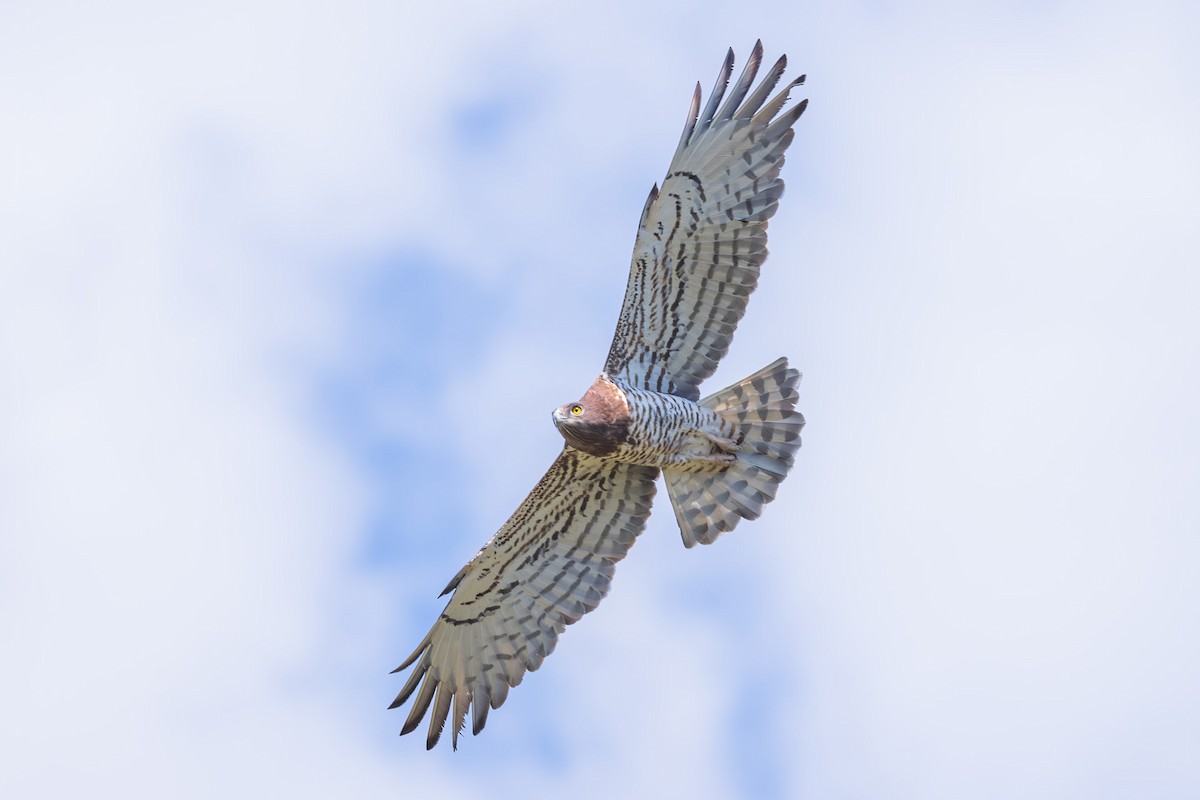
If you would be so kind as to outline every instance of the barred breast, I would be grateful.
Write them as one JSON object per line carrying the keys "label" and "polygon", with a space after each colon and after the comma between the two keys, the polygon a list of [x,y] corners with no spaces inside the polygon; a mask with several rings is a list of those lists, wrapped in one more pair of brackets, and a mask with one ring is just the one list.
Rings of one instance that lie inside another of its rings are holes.
{"label": "barred breast", "polygon": [[629,421],[625,443],[609,456],[620,461],[648,466],[667,467],[695,470],[719,468],[733,461],[732,451],[736,450],[738,432],[735,426],[712,411],[685,397],[641,389],[617,382],[624,395],[629,411]]}

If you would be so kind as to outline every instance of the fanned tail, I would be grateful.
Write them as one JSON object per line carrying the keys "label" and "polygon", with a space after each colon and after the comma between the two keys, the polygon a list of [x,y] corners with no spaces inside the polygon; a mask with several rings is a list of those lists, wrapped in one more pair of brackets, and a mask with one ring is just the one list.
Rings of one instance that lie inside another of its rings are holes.
{"label": "fanned tail", "polygon": [[723,533],[733,529],[741,519],[755,519],[775,496],[777,488],[794,463],[794,455],[801,445],[800,432],[805,423],[804,416],[793,408],[798,398],[797,386],[801,376],[797,370],[789,368],[786,358],[780,359],[729,387],[701,400],[701,404],[736,426],[741,440],[735,463],[717,472],[690,472],[664,469],[663,474],[685,545],[690,548],[697,543],[710,544]]}

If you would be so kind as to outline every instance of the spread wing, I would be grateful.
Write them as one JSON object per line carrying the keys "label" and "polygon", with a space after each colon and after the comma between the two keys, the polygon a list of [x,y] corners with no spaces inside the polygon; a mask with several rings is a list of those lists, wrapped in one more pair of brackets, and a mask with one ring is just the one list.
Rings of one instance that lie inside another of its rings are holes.
{"label": "spread wing", "polygon": [[727,99],[721,104],[732,73],[733,53],[730,49],[709,102],[700,114],[701,89],[697,85],[681,140],[661,187],[652,189],[640,221],[627,288],[605,371],[638,387],[699,399],[698,384],[711,375],[728,349],[766,255],[767,223],[775,211],[785,186],[779,176],[795,123],[807,106],[807,100],[781,113],[791,88],[804,82],[803,75],[767,101],[787,65],[782,56],[748,98],[763,55],[759,41]]}
{"label": "spread wing", "polygon": [[596,606],[609,589],[615,563],[625,556],[649,517],[658,469],[596,458],[566,447],[515,513],[454,578],[443,593],[454,592],[444,611],[414,652],[396,671],[416,665],[391,708],[398,707],[417,691],[401,734],[414,730],[433,704],[426,742],[428,749],[436,745],[453,704],[452,740],[455,747],[469,707],[473,710],[472,731],[477,735],[484,726],[489,709],[499,707],[528,670],[535,670],[554,648],[560,632]]}

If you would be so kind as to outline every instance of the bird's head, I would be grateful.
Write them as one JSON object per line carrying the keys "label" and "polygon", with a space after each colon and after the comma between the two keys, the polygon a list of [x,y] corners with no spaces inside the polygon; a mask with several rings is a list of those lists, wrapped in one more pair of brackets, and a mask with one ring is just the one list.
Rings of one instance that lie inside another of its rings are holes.
{"label": "bird's head", "polygon": [[598,456],[610,456],[627,440],[629,425],[629,410],[623,391],[602,375],[592,385],[580,400],[560,406],[552,414],[554,424],[569,445],[583,452]]}

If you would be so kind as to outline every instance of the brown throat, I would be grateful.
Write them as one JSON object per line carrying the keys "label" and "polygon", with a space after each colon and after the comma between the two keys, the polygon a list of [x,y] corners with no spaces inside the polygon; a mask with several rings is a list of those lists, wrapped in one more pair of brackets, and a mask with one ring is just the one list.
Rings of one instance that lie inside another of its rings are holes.
{"label": "brown throat", "polygon": [[616,452],[627,439],[629,428],[629,409],[623,393],[612,383],[600,376],[589,388],[579,402],[584,409],[583,416],[566,419],[560,427],[560,431],[568,443],[577,449],[595,456],[609,456]]}

